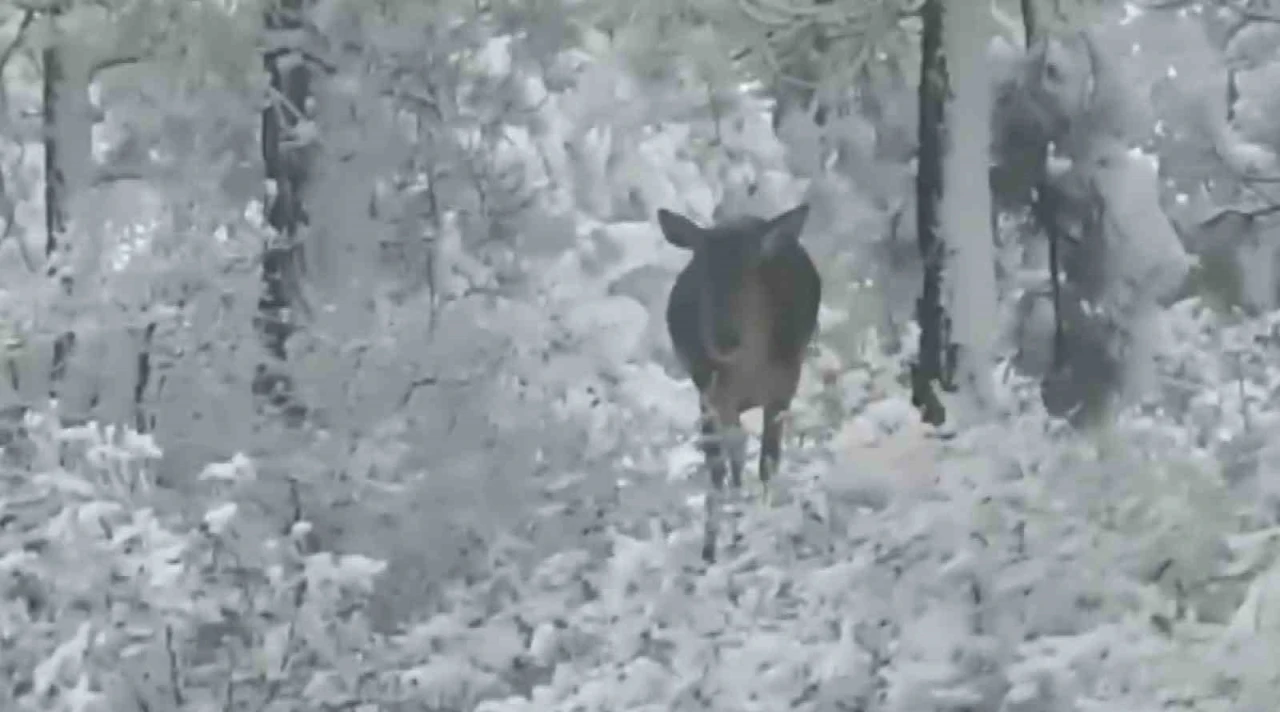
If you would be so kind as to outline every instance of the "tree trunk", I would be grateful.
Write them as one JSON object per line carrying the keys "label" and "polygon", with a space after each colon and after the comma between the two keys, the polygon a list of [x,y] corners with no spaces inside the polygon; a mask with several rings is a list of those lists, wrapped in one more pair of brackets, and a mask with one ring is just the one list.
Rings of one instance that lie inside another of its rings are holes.
{"label": "tree trunk", "polygon": [[[67,176],[63,164],[68,156],[63,153],[70,148],[63,145],[63,124],[71,118],[62,114],[66,108],[63,94],[70,88],[63,86],[67,78],[62,55],[61,39],[58,25],[63,9],[55,4],[46,11],[49,33],[47,44],[42,51],[42,136],[44,152],[44,189],[46,238],[45,253],[48,264],[48,277],[59,281],[65,297],[70,298],[73,284],[67,270],[65,255],[68,246],[64,242],[67,226]],[[64,378],[75,340],[74,333],[68,330],[55,337],[49,380],[49,397],[57,398],[59,385]]]}
{"label": "tree trunk", "polygon": [[296,129],[305,118],[311,91],[311,68],[297,43],[306,31],[304,19],[309,0],[275,0],[264,14],[269,47],[264,51],[264,63],[270,80],[270,95],[262,116],[262,151],[266,176],[272,188],[267,198],[267,221],[275,233],[263,253],[262,262],[263,291],[258,306],[258,329],[266,352],[267,362],[260,364],[254,378],[253,391],[274,407],[292,416],[301,416],[301,406],[295,398],[293,382],[286,372],[287,343],[295,328],[292,314],[299,305],[298,291],[303,255],[302,231],[309,222],[304,200],[308,183],[310,150]]}
{"label": "tree trunk", "polygon": [[152,361],[152,351],[157,324],[155,321],[149,321],[142,331],[139,340],[133,396],[134,427],[138,433],[147,433],[154,429],[155,423],[154,414],[149,413],[146,406],[146,396],[150,383],[153,370]]}
{"label": "tree trunk", "polygon": [[949,340],[950,324],[942,304],[942,275],[945,257],[945,244],[940,233],[938,221],[943,190],[943,155],[946,102],[950,87],[943,45],[944,0],[924,0],[922,7],[921,60],[919,91],[918,150],[916,184],[917,238],[923,264],[922,292],[917,302],[916,314],[920,329],[918,358],[911,368],[912,402],[920,410],[924,422],[941,426],[947,415],[938,390],[950,388],[952,367]]}
{"label": "tree trunk", "polygon": [[998,318],[994,232],[992,226],[992,193],[989,179],[991,163],[991,87],[988,63],[988,46],[994,27],[988,7],[981,2],[950,2],[943,21],[943,42],[951,94],[945,113],[945,125],[949,136],[957,138],[946,143],[941,213],[945,243],[951,255],[946,276],[947,311],[955,325],[952,336],[956,345],[955,376],[968,414],[979,419],[994,405],[994,327]]}
{"label": "tree trunk", "polygon": [[[1063,320],[1061,277],[1061,254],[1062,238],[1056,200],[1048,172],[1048,140],[1035,149],[1041,155],[1040,170],[1032,200],[1033,215],[1048,241],[1048,253],[1051,293],[1054,322],[1051,375],[1055,374],[1065,366],[1066,347]],[[1035,0],[1020,0],[1026,49],[1028,53],[1040,38]]]}

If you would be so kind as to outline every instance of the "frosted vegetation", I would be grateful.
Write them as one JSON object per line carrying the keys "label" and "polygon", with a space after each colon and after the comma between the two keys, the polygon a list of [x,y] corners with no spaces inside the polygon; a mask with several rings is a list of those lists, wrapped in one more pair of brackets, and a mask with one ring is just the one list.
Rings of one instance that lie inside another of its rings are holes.
{"label": "frosted vegetation", "polygon": [[[1104,206],[1108,253],[1102,299],[1117,317],[1123,377],[1102,385],[1118,394],[1106,416],[1077,428],[1047,412],[1041,386],[1052,338],[1042,238],[1016,210],[1002,210],[988,260],[959,241],[988,231],[985,210],[952,197],[941,230],[994,291],[970,299],[961,270],[949,276],[952,309],[970,308],[958,337],[988,344],[965,368],[985,385],[962,421],[939,432],[921,423],[904,375],[917,347],[912,312],[922,279],[914,241],[915,27],[887,12],[904,3],[847,3],[852,46],[879,43],[846,78],[862,98],[822,127],[802,111],[775,125],[767,64],[728,60],[774,22],[753,3],[501,2],[324,0],[313,7],[308,33],[264,35],[260,3],[158,0],[50,3],[0,3],[0,305],[4,455],[0,473],[0,709],[17,711],[300,710],[535,712],[835,711],[1270,712],[1280,694],[1280,368],[1276,264],[1280,127],[1280,6],[1176,2],[1146,12],[1116,3],[1065,20],[1096,34],[1090,78],[1099,113],[1066,163],[1086,165]],[[663,207],[703,221],[734,213],[775,214],[805,200],[813,207],[804,240],[824,275],[822,322],[796,399],[771,507],[744,497],[714,566],[699,561],[706,476],[696,444],[697,395],[674,362],[662,318],[668,288],[688,256],[664,241],[653,216]],[[307,414],[291,418],[253,394],[255,367],[267,357],[257,326],[267,221],[260,132],[267,44],[313,47],[312,100],[291,139],[310,150],[305,257],[285,369]],[[64,65],[54,125],[67,219],[57,252],[46,255],[47,47]],[[1022,57],[1014,2],[996,2],[993,43],[951,36],[948,47],[986,47],[992,98]],[[49,375],[56,340],[76,334],[66,373]],[[1068,79],[1080,56],[1066,40],[1051,49]],[[983,168],[959,193],[983,202]]]}

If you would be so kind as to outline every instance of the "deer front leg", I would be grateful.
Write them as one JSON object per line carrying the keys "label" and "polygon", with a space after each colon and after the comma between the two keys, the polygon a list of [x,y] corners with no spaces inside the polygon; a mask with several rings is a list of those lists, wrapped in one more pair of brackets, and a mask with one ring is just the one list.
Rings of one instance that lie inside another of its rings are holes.
{"label": "deer front leg", "polygon": [[705,524],[702,557],[707,564],[714,562],[720,510],[725,477],[725,467],[724,450],[722,439],[715,415],[704,403],[701,409],[701,447],[709,474],[709,486],[705,499]]}

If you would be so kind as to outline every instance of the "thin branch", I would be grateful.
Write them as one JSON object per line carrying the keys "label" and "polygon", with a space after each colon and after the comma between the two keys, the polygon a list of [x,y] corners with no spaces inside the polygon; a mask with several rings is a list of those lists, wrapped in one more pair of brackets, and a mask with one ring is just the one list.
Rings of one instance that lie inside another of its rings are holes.
{"label": "thin branch", "polygon": [[90,181],[91,185],[96,187],[119,182],[136,181],[149,181],[165,177],[169,172],[165,167],[157,163],[147,163],[139,165],[117,166],[101,166],[96,169]]}
{"label": "thin branch", "polygon": [[1135,4],[1143,10],[1173,10],[1189,8],[1199,4],[1199,0],[1146,0]]}
{"label": "thin branch", "polygon": [[291,53],[296,53],[304,60],[328,75],[332,76],[337,74],[339,69],[335,63],[325,59],[312,52],[294,47],[280,47],[274,49],[262,51],[262,56],[268,61],[277,61],[282,57]]}
{"label": "thin branch", "polygon": [[0,54],[0,75],[2,75],[7,64],[15,52],[17,48],[21,45],[27,31],[33,23],[36,14],[34,10],[28,9],[24,13],[16,31],[13,41]]}
{"label": "thin branch", "polygon": [[141,55],[126,55],[106,58],[95,63],[89,68],[87,77],[92,81],[99,73],[107,70],[135,64],[142,62],[149,57]]}
{"label": "thin branch", "polygon": [[1275,175],[1263,176],[1252,176],[1244,174],[1238,174],[1237,179],[1246,184],[1280,184],[1280,176]]}
{"label": "thin branch", "polygon": [[4,222],[4,229],[0,233],[0,244],[11,237],[15,239],[20,256],[29,273],[36,273],[38,269],[36,262],[29,253],[24,236],[18,233],[14,203],[5,192],[3,173],[0,170],[0,217]]}
{"label": "thin branch", "polygon": [[434,386],[439,384],[439,379],[434,377],[421,377],[415,379],[409,383],[404,394],[399,401],[399,408],[404,408],[410,403],[413,397],[417,392],[421,388]]}
{"label": "thin branch", "polygon": [[1238,206],[1230,206],[1219,208],[1210,216],[1200,221],[1199,226],[1205,228],[1214,226],[1229,216],[1237,216],[1249,221],[1273,215],[1280,214],[1280,204],[1274,204],[1255,208],[1246,208]]}

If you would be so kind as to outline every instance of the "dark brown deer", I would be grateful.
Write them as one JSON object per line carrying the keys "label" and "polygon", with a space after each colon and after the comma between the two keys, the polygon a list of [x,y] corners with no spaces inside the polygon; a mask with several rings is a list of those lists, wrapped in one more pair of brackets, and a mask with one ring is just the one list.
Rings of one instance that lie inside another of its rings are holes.
{"label": "dark brown deer", "polygon": [[666,318],[673,349],[700,393],[702,447],[712,479],[707,499],[707,522],[702,556],[708,562],[714,561],[717,520],[724,483],[726,449],[734,488],[741,488],[745,454],[745,439],[739,415],[758,406],[764,409],[759,475],[763,488],[779,465],[783,420],[795,395],[807,346],[816,332],[822,279],[799,239],[810,209],[803,204],[770,219],[742,217],[706,229],[672,211],[658,210],[657,219],[667,242],[692,252],[692,260],[678,276],[670,293]]}

